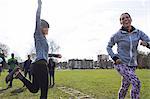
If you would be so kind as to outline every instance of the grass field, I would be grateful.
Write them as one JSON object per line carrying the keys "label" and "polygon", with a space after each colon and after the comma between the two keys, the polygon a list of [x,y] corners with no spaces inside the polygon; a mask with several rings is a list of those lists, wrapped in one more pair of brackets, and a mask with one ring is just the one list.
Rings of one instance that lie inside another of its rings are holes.
{"label": "grass field", "polygon": [[[54,88],[49,88],[48,97],[48,99],[74,99],[79,95],[73,94],[69,94],[64,91],[63,91],[58,88],[64,87],[67,89],[71,88],[72,89],[79,91],[96,99],[117,99],[117,95],[120,85],[121,78],[119,74],[114,70],[113,69],[109,70],[106,70],[105,69],[101,70],[60,70],[56,72],[56,84]],[[27,88],[22,88],[23,85],[22,82],[16,79],[15,79],[13,83],[13,87],[7,90],[1,90],[6,88],[6,85],[4,81],[4,77],[6,76],[7,72],[3,72],[1,76],[0,77],[0,99],[39,99],[40,93],[41,92],[39,92],[35,94],[30,93]],[[141,98],[139,99],[150,99],[150,70],[137,70],[136,73],[141,81],[142,85],[141,92]],[[130,98],[129,91],[126,98],[127,99],[129,99]]]}

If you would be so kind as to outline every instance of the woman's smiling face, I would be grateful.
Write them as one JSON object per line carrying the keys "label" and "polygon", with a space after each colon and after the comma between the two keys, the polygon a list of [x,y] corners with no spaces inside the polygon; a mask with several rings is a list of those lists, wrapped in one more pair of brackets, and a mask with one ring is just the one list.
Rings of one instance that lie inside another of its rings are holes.
{"label": "woman's smiling face", "polygon": [[127,13],[123,13],[120,17],[120,22],[123,27],[127,28],[131,26],[132,19],[131,18],[129,14]]}

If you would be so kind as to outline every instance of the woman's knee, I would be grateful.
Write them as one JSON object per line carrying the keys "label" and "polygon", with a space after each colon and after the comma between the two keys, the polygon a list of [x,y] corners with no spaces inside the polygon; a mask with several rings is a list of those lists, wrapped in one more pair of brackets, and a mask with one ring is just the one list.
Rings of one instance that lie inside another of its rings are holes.
{"label": "woman's knee", "polygon": [[132,84],[134,88],[135,86],[135,88],[140,90],[141,86],[141,84],[140,80],[136,79],[133,83],[134,84]]}
{"label": "woman's knee", "polygon": [[141,84],[140,80],[137,80],[137,86],[140,90]]}

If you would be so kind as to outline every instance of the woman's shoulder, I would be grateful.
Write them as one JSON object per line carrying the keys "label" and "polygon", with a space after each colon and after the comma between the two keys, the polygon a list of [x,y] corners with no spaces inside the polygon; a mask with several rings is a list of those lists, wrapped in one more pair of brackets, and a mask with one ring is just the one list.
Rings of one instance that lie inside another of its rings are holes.
{"label": "woman's shoulder", "polygon": [[112,37],[117,37],[121,35],[121,31],[119,30],[113,34]]}

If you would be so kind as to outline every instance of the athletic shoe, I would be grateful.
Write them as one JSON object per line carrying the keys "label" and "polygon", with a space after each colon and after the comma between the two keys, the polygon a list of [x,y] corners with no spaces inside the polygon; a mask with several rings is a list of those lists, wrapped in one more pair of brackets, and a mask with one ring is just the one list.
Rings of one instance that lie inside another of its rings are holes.
{"label": "athletic shoe", "polygon": [[15,72],[13,76],[13,78],[18,79],[19,78],[19,74],[23,75],[21,74],[21,70],[19,68],[18,71]]}
{"label": "athletic shoe", "polygon": [[20,70],[20,67],[16,67],[13,71],[8,74],[5,79],[6,83],[7,83],[11,80],[12,80],[15,73]]}

